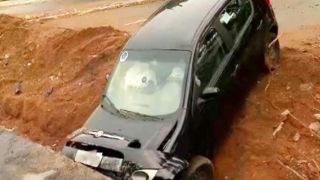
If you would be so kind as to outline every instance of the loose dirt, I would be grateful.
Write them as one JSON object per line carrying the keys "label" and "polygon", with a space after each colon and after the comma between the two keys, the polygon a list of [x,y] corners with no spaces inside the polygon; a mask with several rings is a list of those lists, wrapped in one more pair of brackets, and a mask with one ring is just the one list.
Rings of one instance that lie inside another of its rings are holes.
{"label": "loose dirt", "polygon": [[[0,124],[8,128],[13,128],[18,133],[28,137],[34,141],[58,149],[63,145],[65,136],[81,126],[96,106],[98,102],[105,83],[105,75],[112,70],[117,55],[129,37],[127,33],[116,30],[111,27],[90,28],[81,30],[74,30],[40,25],[36,23],[28,23],[21,19],[2,15],[0,21]],[[282,50],[281,67],[271,75],[263,75],[250,91],[249,95],[245,95],[237,113],[232,117],[233,123],[231,130],[216,154],[214,161],[216,169],[216,179],[238,179],[242,180],[271,179],[317,179],[320,175],[320,157],[319,138],[307,128],[310,124],[317,121],[314,115],[320,112],[320,26],[308,26],[289,33],[284,33],[281,38]],[[274,137],[275,129],[279,129]]]}
{"label": "loose dirt", "polygon": [[129,36],[126,32],[122,32],[109,27],[89,28],[78,31],[67,29],[48,27],[43,27],[35,23],[33,24],[28,23],[21,19],[9,16],[1,15],[0,22],[0,123],[8,128],[13,128],[18,133],[28,137],[32,140],[41,144],[52,146],[52,148],[57,149],[64,143],[64,138],[70,133],[81,126],[93,110],[97,104],[105,84],[105,75],[111,71],[115,62],[117,56]]}
{"label": "loose dirt", "polygon": [[[319,179],[320,175],[320,139],[316,135],[309,130],[309,125],[317,121],[314,115],[320,112],[320,27],[308,26],[289,33],[284,33],[281,38],[282,50],[281,67],[271,75],[263,75],[251,91],[249,95],[244,97],[244,101],[241,105],[242,110],[233,117],[233,125],[230,132],[215,157],[214,161],[216,169],[216,179],[256,180],[259,179],[267,180],[282,179]],[[278,126],[283,122],[282,128]]]}

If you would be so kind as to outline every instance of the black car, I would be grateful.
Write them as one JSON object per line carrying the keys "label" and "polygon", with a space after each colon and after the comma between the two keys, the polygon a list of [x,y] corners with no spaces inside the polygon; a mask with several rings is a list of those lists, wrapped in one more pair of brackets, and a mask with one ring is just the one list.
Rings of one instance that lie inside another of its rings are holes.
{"label": "black car", "polygon": [[211,125],[217,120],[216,116],[221,108],[220,104],[223,97],[227,97],[235,88],[234,84],[245,71],[257,71],[259,64],[265,64],[266,69],[273,70],[279,61],[279,43],[277,39],[278,27],[272,8],[268,0],[170,0],[165,3],[144,25],[129,41],[121,53],[118,63],[103,94],[100,104],[92,114],[82,129],[71,135],[62,152],[77,162],[83,163],[112,178],[119,179],[147,180],[156,179],[213,179],[213,166],[211,161],[213,142],[212,132],[218,131],[217,127]]}

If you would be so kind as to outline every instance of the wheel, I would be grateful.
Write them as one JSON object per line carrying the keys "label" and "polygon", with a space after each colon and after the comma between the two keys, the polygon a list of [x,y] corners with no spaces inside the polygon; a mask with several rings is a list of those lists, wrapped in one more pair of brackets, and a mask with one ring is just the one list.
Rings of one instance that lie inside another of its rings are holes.
{"label": "wheel", "polygon": [[279,67],[280,59],[280,45],[279,40],[276,40],[277,36],[275,33],[270,32],[267,36],[264,51],[264,69],[268,71],[269,72],[271,72],[275,70]]}
{"label": "wheel", "polygon": [[213,180],[213,166],[210,160],[202,156],[195,156],[190,162],[190,164],[188,168],[183,174],[182,176],[182,180]]}

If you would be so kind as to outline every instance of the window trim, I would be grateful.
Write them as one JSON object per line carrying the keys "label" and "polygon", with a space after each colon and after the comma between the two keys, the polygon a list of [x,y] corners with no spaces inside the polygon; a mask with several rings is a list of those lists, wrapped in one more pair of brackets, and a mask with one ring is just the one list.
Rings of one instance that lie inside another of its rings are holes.
{"label": "window trim", "polygon": [[238,45],[252,21],[253,21],[254,14],[255,12],[254,5],[252,1],[253,0],[248,0],[250,4],[251,8],[251,13],[247,20],[244,24],[241,29],[234,39],[232,37],[231,32],[224,27],[219,18],[222,12],[223,12],[230,3],[230,2],[225,5],[221,10],[219,13],[219,16],[217,16],[218,18],[216,18],[214,24],[218,33],[221,34],[222,39],[223,39],[230,50],[231,52],[233,48],[237,48]]}
{"label": "window trim", "polygon": [[[247,21],[242,28],[235,40],[231,48],[230,49],[229,53],[226,54],[225,59],[219,66],[218,70],[214,75],[211,81],[210,82],[211,85],[215,85],[219,79],[219,78],[223,73],[223,72],[226,67],[230,62],[232,58],[232,56],[241,43],[241,39],[242,39],[245,33],[252,22],[253,21],[254,13],[254,8],[252,0],[247,0],[249,1],[252,8],[251,14],[250,15]],[[221,34],[222,39],[225,41],[224,37],[230,35],[230,32],[229,35],[223,34]],[[218,18],[215,21],[215,23],[219,23],[221,24]],[[221,32],[217,27],[217,31],[220,35]],[[222,12],[226,7],[225,5],[225,7],[219,12]]]}
{"label": "window trim", "polygon": [[[222,60],[217,66],[216,70],[218,71],[226,56],[228,56],[229,52],[227,51],[229,50],[222,37],[218,31],[214,27],[214,23],[210,23],[203,32],[201,37],[198,43],[195,53],[195,57],[196,57],[194,65],[195,65],[195,69],[193,73],[193,78],[196,79],[200,80],[201,84],[200,82],[201,85],[198,85],[200,83],[196,83],[198,87],[199,88],[201,87],[202,83],[200,79],[198,78],[196,74],[198,69],[198,65],[202,62],[202,59],[206,56],[199,56],[199,51],[202,44],[204,44],[204,40],[208,33],[213,30],[214,32],[214,36],[211,41],[212,44],[216,38],[220,38],[220,40],[215,40],[218,41],[222,41],[220,42],[216,42],[219,44],[219,48],[221,48],[223,52],[223,56]],[[204,88],[210,85],[213,77],[215,76],[215,72],[213,72],[212,76],[209,78],[211,78]],[[209,51],[207,50],[206,50],[205,53]]]}

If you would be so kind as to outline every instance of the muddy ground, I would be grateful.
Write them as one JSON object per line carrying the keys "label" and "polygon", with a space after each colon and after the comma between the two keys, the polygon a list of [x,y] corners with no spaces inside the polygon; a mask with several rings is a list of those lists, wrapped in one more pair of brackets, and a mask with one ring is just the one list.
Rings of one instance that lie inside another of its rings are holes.
{"label": "muddy ground", "polygon": [[[27,22],[19,18],[2,15],[0,21],[0,124],[12,129],[19,134],[27,137],[34,141],[57,150],[63,145],[64,139],[68,134],[82,125],[98,103],[103,88],[105,84],[105,74],[111,71],[118,53],[129,37],[128,33],[116,30],[111,27],[102,27],[74,30],[55,25],[58,20],[49,22],[44,25],[36,22]],[[241,180],[272,179],[320,179],[320,158],[319,139],[316,131],[310,131],[309,127],[311,123],[317,128],[317,121],[315,115],[320,112],[320,26],[308,26],[287,30],[281,36],[282,51],[281,64],[280,68],[272,74],[263,74],[259,79],[246,93],[237,99],[239,103],[231,109],[237,109],[230,119],[232,123],[231,129],[225,136],[216,154],[214,161],[216,169],[216,179],[237,179]]]}

